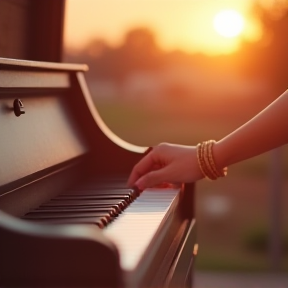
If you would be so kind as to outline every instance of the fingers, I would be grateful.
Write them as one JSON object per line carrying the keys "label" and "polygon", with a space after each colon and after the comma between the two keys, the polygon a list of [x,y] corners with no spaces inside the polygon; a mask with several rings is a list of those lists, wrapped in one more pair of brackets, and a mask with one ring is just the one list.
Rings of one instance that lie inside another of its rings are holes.
{"label": "fingers", "polygon": [[165,174],[167,177],[168,172],[168,168],[166,165],[166,167],[156,170],[149,172],[141,177],[136,181],[134,185],[137,186],[140,190],[144,190],[146,188],[153,187],[165,181]]}
{"label": "fingers", "polygon": [[197,155],[197,147],[193,146],[176,145],[174,144],[162,143],[157,146],[155,146],[153,150],[141,159],[135,166],[131,173],[127,183],[129,187],[137,186],[141,190],[150,187],[154,187],[164,182],[181,183],[186,182],[190,182],[204,178],[198,164]]}
{"label": "fingers", "polygon": [[149,153],[140,160],[134,167],[131,173],[127,183],[129,187],[132,187],[139,178],[143,175],[152,170],[155,164],[156,164],[154,160],[152,155],[153,151],[152,151]]}

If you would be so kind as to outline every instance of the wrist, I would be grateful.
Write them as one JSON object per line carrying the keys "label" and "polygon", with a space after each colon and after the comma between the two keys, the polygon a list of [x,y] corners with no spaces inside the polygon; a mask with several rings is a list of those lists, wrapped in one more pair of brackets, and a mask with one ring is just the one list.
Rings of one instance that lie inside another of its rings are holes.
{"label": "wrist", "polygon": [[216,169],[223,169],[223,168],[228,166],[227,152],[226,154],[224,146],[223,141],[219,140],[221,141],[217,141],[213,146],[213,155],[216,167],[218,168]]}

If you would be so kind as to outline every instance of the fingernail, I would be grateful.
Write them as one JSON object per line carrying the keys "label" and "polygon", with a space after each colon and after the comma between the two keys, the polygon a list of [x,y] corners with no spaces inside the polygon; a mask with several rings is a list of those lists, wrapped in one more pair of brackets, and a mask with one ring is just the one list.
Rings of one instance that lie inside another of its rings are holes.
{"label": "fingernail", "polygon": [[132,188],[138,197],[141,193],[143,191],[141,190],[140,190],[135,184]]}
{"label": "fingernail", "polygon": [[137,180],[134,185],[140,190],[143,191],[144,190],[144,186],[142,181],[140,180],[142,179],[138,180]]}

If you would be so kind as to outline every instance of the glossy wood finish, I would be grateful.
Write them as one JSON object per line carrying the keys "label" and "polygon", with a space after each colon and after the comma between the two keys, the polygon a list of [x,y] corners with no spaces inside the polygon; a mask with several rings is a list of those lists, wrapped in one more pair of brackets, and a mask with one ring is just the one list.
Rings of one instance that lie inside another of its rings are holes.
{"label": "glossy wood finish", "polygon": [[43,61],[57,62],[61,61],[62,52],[63,30],[63,24],[65,4],[65,0],[0,0],[0,30],[1,34],[0,41],[0,57],[20,59],[25,59]]}
{"label": "glossy wood finish", "polygon": [[[116,177],[126,179],[133,166],[142,156],[147,147],[141,147],[128,143],[116,135],[105,125],[92,101],[85,80],[82,66],[74,66],[25,61],[17,66],[17,61],[6,59],[1,61],[3,68],[0,72],[15,76],[15,81],[8,82],[0,88],[1,120],[1,132],[6,137],[1,138],[1,154],[2,158],[0,180],[0,209],[12,215],[20,217],[44,203],[81,183],[85,188],[86,178],[95,179],[96,187],[102,187],[101,179],[112,180]],[[0,284],[20,286],[20,282],[26,286],[44,286],[71,285],[72,278],[74,286],[115,287],[139,287],[172,286],[176,284],[185,287],[190,287],[192,275],[193,247],[195,240],[195,230],[193,206],[194,184],[182,185],[177,199],[171,203],[171,207],[159,225],[158,229],[146,249],[138,265],[130,271],[126,271],[120,264],[111,239],[98,229],[95,230],[95,242],[91,242],[85,235],[80,233],[82,241],[75,240],[73,235],[63,233],[70,230],[69,226],[62,226],[63,232],[59,234],[58,226],[49,226],[30,223],[26,225],[22,220],[3,216],[0,225],[0,236],[7,245],[2,245],[0,267]],[[22,98],[26,113],[17,118],[12,110],[11,103],[14,98]],[[27,251],[46,246],[45,252],[36,254],[29,258],[28,254],[23,258],[19,258],[19,244]],[[118,275],[110,279],[106,262],[102,265],[102,257],[112,262],[111,273]],[[86,254],[91,244],[91,255],[100,255],[98,260]],[[55,262],[60,263],[62,270],[57,274]],[[68,275],[77,269],[79,273],[70,279]],[[78,262],[72,267],[69,259]],[[39,85],[37,74],[41,80],[44,86]],[[88,261],[78,265],[84,257]],[[17,267],[13,269],[13,261],[17,263]],[[65,259],[67,253],[73,258]],[[53,266],[49,272],[45,267]],[[36,271],[38,278],[33,277]],[[20,266],[25,266],[22,272]],[[9,250],[3,249],[8,245]],[[39,272],[41,266],[45,268]]]}
{"label": "glossy wood finish", "polygon": [[[6,58],[0,57],[0,65],[1,71],[3,68],[3,70],[8,67],[12,68],[16,70],[21,70],[22,68],[22,72],[23,74],[23,69],[24,67],[25,71],[30,71],[30,70],[34,71],[38,69],[42,69],[42,71],[48,70],[53,71],[53,70],[58,71],[60,70],[65,71],[84,71],[84,72],[88,70],[88,66],[85,64],[63,63],[55,62],[33,61],[26,60],[20,59],[16,59]],[[53,79],[52,75],[51,78]]]}
{"label": "glossy wood finish", "polygon": [[0,0],[0,29],[1,33],[0,42],[0,57],[6,57],[23,59],[27,58],[27,48],[29,44],[29,40],[27,36],[29,28],[29,0],[13,0],[15,1],[7,0]]}
{"label": "glossy wood finish", "polygon": [[[66,106],[65,100],[55,93],[44,95],[39,94],[35,95],[28,94],[28,95],[16,93],[13,97],[2,96],[0,91],[0,107],[2,107],[0,115],[1,137],[0,148],[1,154],[0,179],[0,186],[53,166],[80,156],[88,151],[87,147],[80,132],[73,124],[72,116]],[[17,118],[12,110],[14,98],[21,98],[26,113]]]}
{"label": "glossy wood finish", "polygon": [[[1,287],[121,287],[121,276],[118,253],[114,245],[102,236],[99,232],[96,227],[86,226],[72,225],[64,227],[52,225],[41,225],[20,220],[10,216],[0,211],[0,231],[1,239],[0,254],[1,252],[0,265],[1,269],[0,276]],[[99,265],[99,259],[101,259],[101,265]]]}

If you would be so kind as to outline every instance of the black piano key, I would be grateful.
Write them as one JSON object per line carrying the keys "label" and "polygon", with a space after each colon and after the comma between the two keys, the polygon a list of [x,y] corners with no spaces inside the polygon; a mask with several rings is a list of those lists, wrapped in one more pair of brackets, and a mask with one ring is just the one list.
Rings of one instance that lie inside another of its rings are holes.
{"label": "black piano key", "polygon": [[56,209],[54,210],[63,209],[71,209],[98,208],[105,208],[109,209],[110,208],[115,210],[118,214],[122,212],[125,206],[122,206],[114,204],[96,204],[98,203],[92,204],[93,203],[89,204],[76,203],[72,205],[72,204],[67,205],[67,204],[62,205],[61,202],[59,201],[61,203],[57,203],[57,205],[42,205],[34,210],[41,210],[45,208],[48,209]]}
{"label": "black piano key", "polygon": [[114,195],[131,195],[131,196],[136,193],[135,192],[133,189],[113,189],[105,190],[96,188],[90,189],[75,189],[69,190],[61,194],[62,195],[68,195],[72,194],[72,195],[76,194],[80,194],[84,193],[87,195],[105,195],[109,194]]}
{"label": "black piano key", "polygon": [[110,221],[111,220],[111,216],[107,213],[87,212],[75,213],[77,212],[71,213],[59,213],[55,212],[51,213],[34,213],[34,211],[26,214],[23,218],[26,219],[36,219],[34,218],[43,219],[53,219],[70,218],[74,218],[101,217],[106,218]]}
{"label": "black piano key", "polygon": [[68,218],[24,218],[24,220],[32,221],[35,222],[39,223],[56,224],[92,224],[96,225],[100,228],[102,229],[106,227],[112,220],[107,220],[106,218],[100,217],[83,217],[79,218],[75,217],[70,217]]}
{"label": "black piano key", "polygon": [[77,188],[71,189],[61,194],[64,195],[72,195],[76,194],[89,195],[108,195],[106,194],[113,195],[128,195],[133,199],[137,198],[139,196],[140,192],[138,189],[134,188],[133,189],[129,188],[125,188],[111,189],[113,188],[107,189],[102,188],[96,187],[98,188],[94,188],[90,187],[92,188]]}
{"label": "black piano key", "polygon": [[48,208],[55,211],[63,209],[72,210],[77,210],[86,209],[87,212],[87,209],[100,208],[106,208],[106,211],[112,209],[112,211],[111,215],[115,216],[121,213],[122,213],[123,209],[122,209],[117,205],[100,205],[102,206],[96,205],[73,205],[68,206],[41,206],[32,211],[42,211],[42,209],[47,208]]}
{"label": "black piano key", "polygon": [[88,217],[84,218],[71,218],[51,219],[46,219],[32,218],[28,220],[30,221],[43,224],[43,223],[50,224],[89,224],[96,225],[100,228],[104,228],[108,223],[105,219],[105,222],[102,217]]}
{"label": "black piano key", "polygon": [[107,191],[99,190],[70,190],[58,196],[62,197],[79,195],[84,196],[108,196],[106,195],[124,197],[133,200],[139,196],[136,192],[132,190],[119,189],[117,190],[111,190]]}
{"label": "black piano key", "polygon": [[78,207],[85,206],[92,206],[96,205],[100,207],[104,207],[109,206],[114,207],[118,207],[121,209],[123,209],[126,205],[125,201],[123,200],[114,199],[98,200],[97,201],[93,200],[80,200],[82,201],[76,200],[62,200],[62,202],[59,198],[58,201],[50,201],[41,205],[40,207],[56,207],[60,206],[64,207],[75,206],[80,206]]}
{"label": "black piano key", "polygon": [[111,216],[116,216],[118,215],[117,210],[111,207],[68,207],[70,208],[64,207],[50,207],[48,208],[44,207],[42,208],[34,209],[32,213],[70,213],[74,212],[78,213],[83,212],[92,212],[107,213]]}
{"label": "black piano key", "polygon": [[62,199],[69,200],[102,200],[111,199],[124,200],[127,204],[132,202],[132,199],[128,196],[130,195],[125,195],[121,196],[117,195],[92,195],[88,196],[84,195],[64,195],[62,194],[58,196],[50,200],[53,200],[51,201],[64,200]]}

